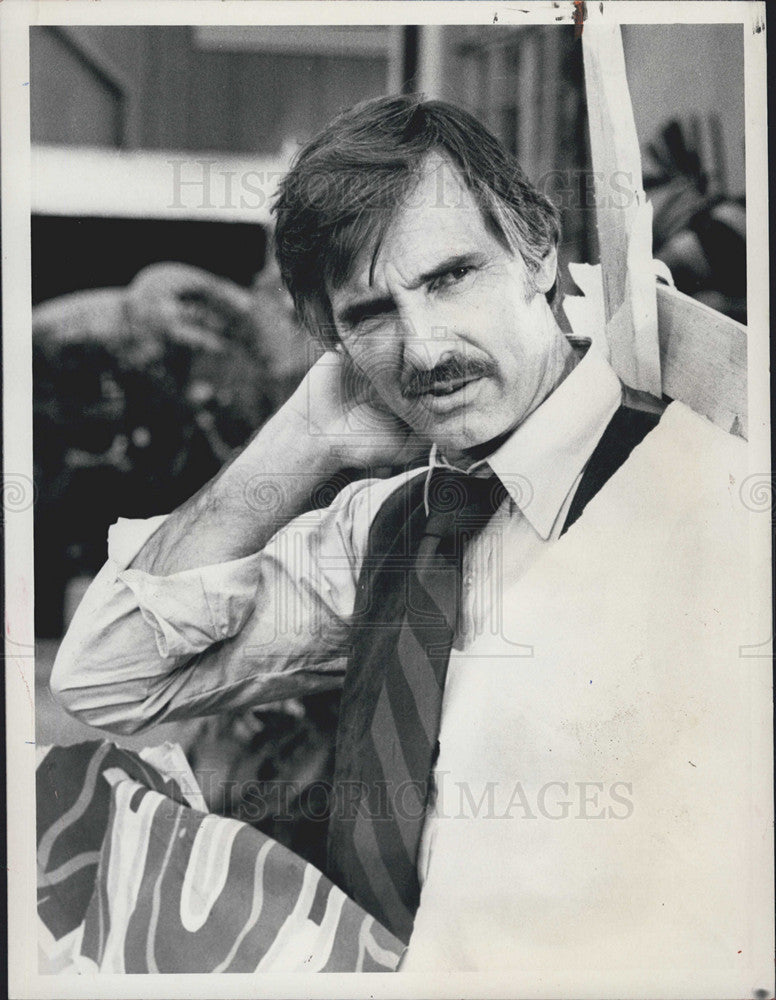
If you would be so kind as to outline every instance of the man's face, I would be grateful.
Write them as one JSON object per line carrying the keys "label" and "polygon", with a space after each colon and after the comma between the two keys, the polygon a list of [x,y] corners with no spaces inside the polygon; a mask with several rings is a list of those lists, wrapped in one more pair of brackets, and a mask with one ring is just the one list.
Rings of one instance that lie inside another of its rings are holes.
{"label": "man's face", "polygon": [[417,432],[437,443],[449,457],[484,444],[515,428],[546,395],[550,368],[557,355],[558,330],[541,291],[536,290],[520,254],[511,254],[487,228],[474,197],[446,158],[430,154],[421,178],[389,228],[374,262],[372,246],[361,251],[349,280],[329,294],[340,341],[358,368],[362,370],[386,405]]}

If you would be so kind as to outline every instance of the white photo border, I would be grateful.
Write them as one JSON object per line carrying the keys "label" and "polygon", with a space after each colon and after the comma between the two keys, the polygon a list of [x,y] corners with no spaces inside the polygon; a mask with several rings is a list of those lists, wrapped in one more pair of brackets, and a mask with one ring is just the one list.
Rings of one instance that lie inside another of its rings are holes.
{"label": "white photo border", "polygon": [[[10,996],[17,998],[214,997],[511,997],[514,989],[509,973],[475,974],[450,973],[431,982],[422,977],[367,974],[228,975],[52,977],[38,975],[34,803],[35,740],[34,686],[31,323],[29,29],[33,25],[382,24],[572,24],[577,14],[572,2],[491,3],[480,0],[384,0],[380,2],[309,0],[159,0],[150,4],[127,0],[4,0],[0,7],[0,100],[2,135],[2,211],[4,462],[3,501],[13,485],[29,492],[28,498],[5,504],[6,631],[5,635],[8,800],[8,903]],[[770,475],[769,296],[765,2],[689,2],[619,2],[604,0],[622,24],[697,23],[742,23],[745,53],[749,364],[750,472]],[[770,568],[771,524],[763,524],[762,538],[753,539],[753,565],[761,565],[755,600],[761,622],[770,622]],[[656,968],[643,996],[694,996],[692,969],[681,984]],[[754,762],[772,761],[771,731],[765,715],[753,720],[752,755]],[[771,916],[761,915],[759,968],[772,971]],[[552,981],[538,982],[532,996],[570,995],[576,987],[559,973]],[[584,996],[617,995],[616,985],[603,973],[591,972]],[[773,877],[772,845],[762,844],[763,878]]]}

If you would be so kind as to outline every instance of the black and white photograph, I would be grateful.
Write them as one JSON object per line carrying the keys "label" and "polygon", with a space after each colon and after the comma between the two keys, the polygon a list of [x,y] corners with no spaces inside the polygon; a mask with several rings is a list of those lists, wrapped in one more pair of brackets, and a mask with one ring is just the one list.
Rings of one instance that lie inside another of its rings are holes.
{"label": "black and white photograph", "polygon": [[770,452],[766,14],[761,2],[328,2],[6,2],[0,7],[3,309],[3,479],[10,997],[490,997],[700,1000],[774,997],[772,600],[773,488]]}

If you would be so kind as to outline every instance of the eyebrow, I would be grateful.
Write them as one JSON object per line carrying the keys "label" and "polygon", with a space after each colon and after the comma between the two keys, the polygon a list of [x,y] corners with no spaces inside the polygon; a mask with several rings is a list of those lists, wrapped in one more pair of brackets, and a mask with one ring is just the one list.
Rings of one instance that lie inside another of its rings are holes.
{"label": "eyebrow", "polygon": [[[389,295],[382,295],[374,298],[353,302],[339,311],[336,318],[343,326],[352,327],[371,317],[393,311],[396,307],[393,297]],[[481,263],[484,255],[480,252],[472,251],[447,258],[429,270],[425,271],[407,286],[410,290],[414,290],[460,267],[471,266]]]}

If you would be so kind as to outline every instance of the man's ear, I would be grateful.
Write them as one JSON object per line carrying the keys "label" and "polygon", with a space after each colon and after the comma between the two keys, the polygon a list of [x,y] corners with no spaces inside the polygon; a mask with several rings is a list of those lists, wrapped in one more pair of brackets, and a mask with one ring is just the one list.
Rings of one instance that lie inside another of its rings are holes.
{"label": "man's ear", "polygon": [[557,247],[553,246],[545,255],[541,261],[538,267],[532,276],[537,293],[546,295],[554,285],[557,277]]}

